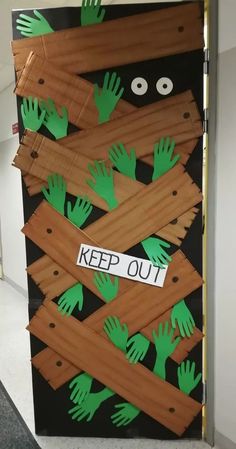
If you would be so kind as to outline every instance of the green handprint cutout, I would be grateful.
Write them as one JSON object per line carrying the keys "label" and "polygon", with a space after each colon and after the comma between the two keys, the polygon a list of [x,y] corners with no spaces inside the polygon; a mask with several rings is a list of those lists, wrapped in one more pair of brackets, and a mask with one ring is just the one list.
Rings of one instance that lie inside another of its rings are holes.
{"label": "green handprint cutout", "polygon": [[146,337],[139,333],[135,335],[128,340],[127,347],[127,351],[128,351],[126,356],[128,359],[130,363],[134,363],[135,364],[140,360],[142,361],[146,355],[147,352],[150,344],[150,342]]}
{"label": "green handprint cutout", "polygon": [[82,403],[86,398],[90,392],[93,379],[89,374],[85,373],[84,373],[75,377],[69,385],[69,389],[73,389],[71,393],[70,398],[75,404],[81,405]]}
{"label": "green handprint cutout", "polygon": [[128,338],[128,328],[126,324],[121,325],[120,320],[116,317],[115,317],[110,316],[105,319],[103,328],[108,337],[116,347],[120,349],[125,352],[126,350],[126,346]]}
{"label": "green handprint cutout", "polygon": [[97,288],[102,295],[106,302],[109,302],[113,300],[117,295],[119,287],[119,280],[117,276],[114,277],[114,282],[112,282],[112,281],[109,274],[105,274],[102,272],[96,272],[94,275],[94,283]]}
{"label": "green handprint cutout", "polygon": [[78,310],[81,311],[83,307],[83,288],[82,284],[78,283],[72,287],[65,291],[58,301],[58,311],[63,315],[67,315],[67,316],[71,315],[74,310],[76,306],[78,306]]}
{"label": "green handprint cutout", "polygon": [[46,111],[42,111],[40,115],[39,116],[38,105],[38,99],[36,98],[33,99],[31,95],[27,98],[23,98],[23,101],[21,105],[21,114],[24,126],[24,128],[30,129],[32,131],[38,131],[42,125],[45,117]]}
{"label": "green handprint cutout", "polygon": [[197,386],[201,379],[202,375],[200,372],[195,379],[195,362],[193,362],[190,366],[190,361],[188,360],[185,366],[185,362],[182,362],[177,371],[178,377],[178,381],[180,390],[186,394],[189,395],[192,391]]}
{"label": "green handprint cutout", "polygon": [[115,405],[115,409],[121,409],[115,413],[111,416],[112,423],[117,427],[126,426],[132,422],[138,415],[141,411],[133,405],[129,403],[125,402],[126,403],[122,403]]}
{"label": "green handprint cutout", "polygon": [[62,176],[58,174],[53,174],[48,177],[48,187],[49,191],[44,187],[41,189],[46,199],[51,205],[53,207],[59,212],[63,215],[64,215],[64,210],[66,194],[66,184]]}
{"label": "green handprint cutout", "polygon": [[109,157],[114,166],[123,174],[133,179],[136,179],[135,170],[136,172],[136,154],[134,149],[130,149],[130,154],[128,154],[123,144],[121,143],[116,145],[114,144],[109,151]]}
{"label": "green handprint cutout", "polygon": [[76,226],[78,227],[78,228],[82,226],[87,219],[91,213],[93,208],[90,201],[89,200],[86,196],[82,197],[78,196],[75,204],[72,210],[72,204],[68,200],[67,205],[67,216],[70,221]]}
{"label": "green handprint cutout", "polygon": [[153,371],[157,375],[163,379],[167,378],[166,377],[166,361],[168,357],[172,354],[181,340],[180,336],[173,340],[174,333],[174,329],[171,328],[169,332],[169,324],[167,321],[163,331],[163,325],[164,324],[160,323],[158,329],[158,334],[153,330],[152,334],[154,342],[156,348],[157,356]]}
{"label": "green handprint cutout", "polygon": [[109,210],[111,210],[118,206],[118,202],[115,197],[114,187],[113,170],[106,168],[105,163],[101,162],[95,161],[93,167],[90,163],[88,166],[89,171],[94,178],[94,180],[88,179],[87,183],[90,187],[93,190],[108,204]]}
{"label": "green handprint cutout", "polygon": [[157,179],[174,167],[174,166],[180,158],[180,155],[177,155],[171,160],[175,146],[175,143],[173,139],[171,143],[169,137],[165,138],[167,139],[163,138],[158,142],[154,145],[154,169],[152,179],[153,181]]}
{"label": "green handprint cutout", "polygon": [[173,308],[171,314],[171,320],[172,326],[175,330],[176,326],[176,321],[177,323],[179,328],[180,334],[182,337],[191,337],[191,336],[194,332],[195,323],[193,317],[191,313],[186,305],[184,300],[182,300],[176,304]]}
{"label": "green handprint cutout", "polygon": [[62,105],[61,111],[61,115],[59,115],[54,102],[52,99],[48,98],[48,100],[46,101],[41,101],[39,106],[42,111],[46,111],[46,114],[44,120],[44,124],[50,132],[57,140],[66,136],[67,136],[68,124],[68,112],[66,107]]}
{"label": "green handprint cutout", "polygon": [[19,17],[16,21],[18,25],[16,26],[17,30],[19,30],[22,35],[26,37],[30,37],[42,35],[50,33],[54,31],[51,27],[47,21],[39,11],[35,10],[34,9],[34,14],[37,18],[33,18],[24,14],[20,14]]}
{"label": "green handprint cutout", "polygon": [[141,243],[147,255],[150,260],[154,265],[159,267],[162,268],[166,265],[168,265],[170,261],[171,263],[172,258],[168,255],[164,248],[170,248],[170,244],[158,238],[154,237],[149,237],[142,241]]}
{"label": "green handprint cutout", "polygon": [[94,416],[95,412],[98,410],[102,403],[104,401],[115,394],[113,392],[107,388],[104,388],[101,392],[97,393],[90,393],[87,397],[83,402],[82,404],[78,405],[77,405],[71,409],[67,412],[71,415],[73,420],[81,421],[85,418],[87,422],[90,422]]}
{"label": "green handprint cutout", "polygon": [[103,86],[101,90],[96,83],[94,86],[94,98],[96,106],[98,111],[99,117],[99,124],[106,122],[110,119],[110,116],[115,108],[117,104],[124,92],[124,87],[120,88],[121,79],[117,75],[114,71],[110,76],[110,72],[106,72],[104,79]]}
{"label": "green handprint cutout", "polygon": [[84,0],[82,1],[81,14],[81,26],[91,25],[95,24],[102,23],[103,20],[105,15],[105,9],[101,7],[101,0]]}

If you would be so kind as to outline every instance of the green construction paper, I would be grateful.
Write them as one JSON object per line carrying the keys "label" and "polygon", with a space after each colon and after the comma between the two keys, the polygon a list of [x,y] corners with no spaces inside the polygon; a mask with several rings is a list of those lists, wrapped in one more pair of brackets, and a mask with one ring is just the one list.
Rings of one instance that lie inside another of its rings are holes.
{"label": "green construction paper", "polygon": [[34,14],[37,18],[33,18],[24,14],[20,14],[18,19],[16,20],[17,24],[20,24],[16,27],[24,37],[32,37],[46,34],[50,33],[54,31],[51,27],[47,21],[39,11],[35,10],[34,9]]}
{"label": "green construction paper", "polygon": [[136,154],[134,149],[130,149],[130,154],[128,154],[123,144],[121,143],[120,143],[116,145],[114,144],[109,151],[109,157],[114,166],[123,174],[133,179],[136,179],[135,170],[136,172]]}
{"label": "green construction paper", "polygon": [[69,414],[72,415],[72,420],[80,421],[85,420],[89,423],[93,418],[95,413],[99,408],[104,401],[110,397],[114,395],[114,392],[107,388],[104,388],[101,392],[97,393],[89,393],[87,397],[83,402],[82,404],[78,405],[77,405],[68,411]]}
{"label": "green construction paper", "polygon": [[173,139],[170,143],[170,138],[168,137],[166,138],[162,138],[159,143],[158,141],[154,146],[154,169],[152,179],[153,181],[157,179],[167,172],[172,168],[173,168],[180,158],[180,155],[177,155],[171,160],[175,146],[175,142]]}
{"label": "green construction paper", "polygon": [[51,98],[47,98],[49,99],[46,101],[41,101],[39,105],[41,110],[46,112],[46,113],[43,124],[45,125],[50,132],[55,138],[57,140],[66,136],[67,136],[68,126],[68,112],[66,107],[64,106],[61,107],[61,115],[59,115],[54,102]]}
{"label": "green construction paper", "polygon": [[38,99],[36,98],[33,99],[31,95],[27,98],[23,98],[23,101],[21,105],[21,114],[24,126],[24,128],[30,129],[32,131],[38,131],[42,125],[45,118],[46,112],[47,111],[42,111],[40,115],[39,116],[38,103]]}
{"label": "green construction paper", "polygon": [[128,328],[126,324],[121,325],[120,320],[116,317],[114,317],[110,316],[105,319],[103,328],[108,337],[116,347],[125,352],[126,350],[126,346],[128,338]]}
{"label": "green construction paper", "polygon": [[126,356],[130,363],[132,363],[136,364],[139,360],[142,361],[146,355],[147,352],[150,344],[150,342],[146,337],[139,333],[135,335],[128,340],[127,345],[127,354]]}
{"label": "green construction paper", "polygon": [[119,287],[119,281],[118,277],[114,277],[114,284],[112,281],[109,274],[105,274],[102,272],[96,272],[94,275],[94,283],[98,290],[102,295],[106,302],[109,302],[113,300],[117,295]]}
{"label": "green construction paper", "polygon": [[162,268],[166,265],[168,265],[170,261],[171,263],[172,258],[168,255],[164,248],[170,248],[170,244],[165,242],[162,240],[158,238],[154,237],[149,237],[142,241],[141,243],[147,255],[150,260],[154,265],[159,267]]}
{"label": "green construction paper", "polygon": [[114,185],[113,170],[106,168],[105,163],[96,161],[95,160],[94,165],[88,164],[88,168],[91,174],[94,178],[94,180],[88,179],[87,183],[90,187],[93,190],[108,204],[109,210],[111,210],[118,206],[118,202],[115,197]]}
{"label": "green construction paper", "polygon": [[72,389],[71,396],[70,394],[70,399],[76,404],[81,405],[83,402],[87,397],[90,392],[92,384],[93,379],[89,374],[85,373],[84,373],[77,376],[73,379],[69,385],[69,388]]}
{"label": "green construction paper", "polygon": [[185,362],[182,362],[177,371],[178,377],[178,381],[180,390],[186,394],[189,395],[192,391],[197,386],[201,379],[202,375],[200,372],[195,379],[195,361],[194,363],[193,361],[191,366],[189,360],[187,360],[185,365]]}
{"label": "green construction paper", "polygon": [[58,174],[53,174],[49,176],[48,177],[48,187],[49,191],[44,187],[43,186],[41,190],[44,195],[46,199],[51,205],[53,207],[60,213],[64,216],[64,210],[66,195],[66,184],[62,176]]}
{"label": "green construction paper", "polygon": [[122,403],[115,405],[115,408],[119,410],[111,416],[112,423],[117,427],[126,426],[132,422],[138,415],[141,412],[138,408],[131,404],[127,402],[123,403]]}
{"label": "green construction paper", "polygon": [[174,334],[174,329],[170,327],[170,332],[169,329],[169,324],[167,320],[163,330],[163,323],[160,323],[158,329],[158,334],[153,330],[152,334],[157,354],[157,356],[153,371],[157,375],[163,379],[167,378],[166,377],[166,363],[167,359],[175,350],[178,344],[179,344],[182,338],[178,337],[173,340]]}
{"label": "green construction paper", "polygon": [[76,226],[79,228],[83,225],[91,213],[93,209],[93,206],[92,206],[90,201],[89,200],[86,196],[82,197],[78,196],[76,200],[75,204],[73,208],[71,202],[67,201],[67,216],[70,221]]}
{"label": "green construction paper", "polygon": [[195,323],[193,317],[191,313],[186,305],[184,300],[182,300],[176,304],[173,308],[171,314],[171,320],[172,326],[175,330],[176,326],[176,321],[177,323],[179,328],[180,334],[182,337],[189,337],[189,339],[194,332]]}
{"label": "green construction paper", "polygon": [[65,291],[58,301],[58,311],[63,315],[65,315],[70,316],[73,312],[76,306],[77,306],[79,311],[82,311],[83,305],[83,288],[82,284],[78,283],[72,287]]}
{"label": "green construction paper", "polygon": [[100,90],[97,84],[94,85],[94,96],[95,104],[97,108],[99,117],[99,124],[106,122],[110,119],[110,116],[115,108],[117,104],[124,92],[124,87],[120,88],[121,79],[117,75],[114,71],[112,74],[106,71],[103,84],[103,86]]}
{"label": "green construction paper", "polygon": [[105,8],[101,8],[101,0],[84,0],[82,1],[81,14],[81,26],[91,25],[95,24],[102,23],[105,15]]}

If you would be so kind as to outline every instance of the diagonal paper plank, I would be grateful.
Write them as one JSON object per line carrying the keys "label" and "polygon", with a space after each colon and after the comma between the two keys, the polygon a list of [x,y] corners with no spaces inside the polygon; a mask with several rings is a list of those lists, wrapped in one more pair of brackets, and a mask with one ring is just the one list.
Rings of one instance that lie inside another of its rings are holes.
{"label": "diagonal paper plank", "polygon": [[[75,196],[83,194],[88,195],[96,206],[107,210],[108,207],[103,199],[102,199],[87,185],[86,180],[92,177],[88,169],[88,165],[92,161],[83,154],[76,154],[70,150],[63,147],[39,134],[27,131],[18,150],[13,162],[13,165],[25,172],[34,175],[46,181],[49,175],[54,172],[61,174],[67,182],[67,191]],[[126,200],[132,195],[143,192],[143,184],[135,181],[115,171],[114,176],[115,191],[118,202],[121,203]],[[170,171],[174,176],[176,166]],[[158,181],[159,183],[164,177],[163,175]],[[154,186],[155,182],[148,186]],[[185,207],[184,212],[187,212]]]}
{"label": "diagonal paper plank", "polygon": [[[129,329],[129,336],[149,326],[155,319],[163,314],[182,298],[187,296],[193,291],[202,285],[202,280],[200,276],[181,251],[177,251],[174,255],[168,270],[164,286],[163,288],[159,288],[149,285],[145,285],[138,283],[133,283],[133,287],[123,293],[110,303],[105,305],[88,317],[84,322],[95,331],[103,334],[103,325],[104,321],[107,316],[117,316],[122,322],[127,324]],[[70,379],[71,371],[72,370],[72,376],[79,373],[74,371],[73,368],[69,367],[63,363],[58,366],[58,354],[49,355],[49,363],[44,361],[48,356],[36,356],[36,365],[49,382],[53,388],[58,388]],[[180,351],[184,351],[184,356],[192,344],[186,342]],[[39,358],[43,365],[42,371],[37,358]],[[158,324],[154,321],[152,329]],[[145,329],[145,336],[148,330]],[[47,349],[43,350],[47,353]]]}
{"label": "diagonal paper plank", "polygon": [[187,52],[198,49],[203,48],[203,36],[202,30],[203,26],[198,2],[187,5],[179,5],[174,7],[146,13],[133,15],[128,17],[107,21],[97,25],[68,29],[29,39],[13,40],[12,45],[16,71],[21,71],[31,49],[39,55],[63,67],[69,72],[76,74],[84,73],[128,64]]}
{"label": "diagonal paper plank", "polygon": [[[66,106],[68,113],[69,121],[80,128],[87,129],[98,125],[98,113],[94,99],[94,85],[88,81],[78,76],[72,75],[33,53],[31,53],[26,63],[25,67],[17,84],[15,89],[15,93],[20,96],[25,97],[31,96],[36,97],[42,100],[53,99],[57,107]],[[136,108],[129,103],[121,99],[112,114],[111,119],[115,118],[136,110]]]}
{"label": "diagonal paper plank", "polygon": [[162,380],[142,365],[130,365],[123,353],[100,336],[96,334],[85,325],[79,322],[72,317],[63,317],[57,312],[56,307],[53,303],[47,303],[38,310],[28,326],[30,332],[54,349],[59,351],[62,356],[76,366],[81,366],[84,370],[121,396],[180,436],[190,424],[196,415],[200,412],[202,405],[192,399],[170,384]]}
{"label": "diagonal paper plank", "polygon": [[[55,263],[49,256],[45,255],[38,259],[27,267],[27,272],[38,286],[45,296],[45,300],[51,300],[60,295],[66,290],[76,284],[77,280],[62,267]],[[171,223],[167,225],[159,231],[158,230],[157,235],[179,246],[181,242],[180,238],[184,238],[188,229],[191,225],[196,213],[198,212],[198,209],[194,207],[176,219]],[[86,227],[83,231],[86,232]]]}
{"label": "diagonal paper plank", "polygon": [[[94,127],[90,129],[85,129],[81,132],[72,134],[65,139],[60,139],[69,149],[75,149],[75,152],[84,154],[86,148],[86,156],[94,160],[95,158],[107,159],[108,151],[113,144],[121,142],[129,149],[135,147],[137,158],[153,153],[154,143],[164,136],[168,136],[174,139],[177,145],[175,152],[178,150],[183,157],[184,162],[186,162],[186,153],[189,154],[193,149],[193,143],[196,143],[196,138],[202,136],[202,127],[201,118],[195,100],[190,90],[183,93],[158,102],[147,105],[100,125]],[[187,144],[182,147],[181,144],[192,141],[191,145]]]}

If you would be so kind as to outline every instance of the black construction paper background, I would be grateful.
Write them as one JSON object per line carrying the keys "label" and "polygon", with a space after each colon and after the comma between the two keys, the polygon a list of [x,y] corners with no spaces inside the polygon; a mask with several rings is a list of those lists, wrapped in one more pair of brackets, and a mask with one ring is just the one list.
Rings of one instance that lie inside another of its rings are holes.
{"label": "black construction paper background", "polygon": [[[52,389],[36,369],[32,368],[35,420],[36,431],[37,435],[56,436],[80,436],[97,437],[177,439],[175,434],[142,412],[131,424],[126,427],[116,428],[112,423],[110,417],[115,412],[114,405],[125,400],[117,395],[104,402],[90,423],[72,421],[67,412],[73,405],[69,398],[70,394],[69,382],[56,391]],[[162,77],[169,77],[175,86],[169,96],[191,89],[202,115],[203,107],[203,50],[198,50],[189,53],[113,68],[122,79],[122,84],[125,88],[123,98],[138,107],[167,98],[158,93],[156,89],[156,81]],[[181,249],[200,274],[202,271],[202,228],[201,205],[199,212],[182,244]],[[80,7],[43,9],[39,10],[55,30],[80,26]],[[104,21],[121,17],[174,6],[179,7],[175,2],[160,4],[137,4],[105,6],[106,12]],[[187,164],[186,169],[197,185],[201,188],[202,184],[202,139],[200,139]],[[197,326],[202,330],[202,289],[200,288],[186,298],[186,303],[192,313]],[[102,301],[84,287],[84,308],[80,314],[74,313],[75,317],[82,320],[103,305]],[[31,319],[42,302],[44,296],[29,276],[28,278],[29,300],[29,318]],[[25,223],[43,199],[43,194],[38,194],[30,198],[28,194],[23,181],[22,186]],[[181,438],[201,438],[202,432],[202,418],[200,413]],[[132,91],[130,86],[133,79],[139,76],[144,77],[148,83],[148,92],[142,96],[135,95]],[[44,254],[34,243],[26,238],[27,266]],[[147,184],[151,182],[152,168],[146,164],[139,161],[137,165],[137,179]],[[191,352],[188,358],[196,363],[196,372],[202,371],[202,345],[200,342]],[[177,386],[177,364],[168,358],[167,367],[167,381]],[[23,38],[16,28],[16,20],[20,12],[33,16],[33,10],[22,10],[12,12],[13,28],[13,39],[19,39]],[[81,75],[86,79],[101,85],[106,70]],[[155,346],[151,344],[143,364],[152,370],[155,360]],[[33,356],[45,347],[43,343],[31,335],[31,351]],[[147,258],[141,245],[137,245],[126,252],[139,257]],[[94,207],[93,212],[87,221],[86,226],[100,217],[106,212]],[[192,392],[191,396],[198,401],[202,402],[202,386],[201,384]],[[24,130],[20,113],[21,98],[17,98],[20,139]],[[98,381],[94,381],[92,388],[94,392],[104,388]],[[40,133],[52,138],[46,128],[42,127]],[[76,131],[75,126],[69,125],[69,132]],[[175,252],[177,248],[172,244],[171,253]],[[67,199],[75,201],[74,197],[67,195]]]}

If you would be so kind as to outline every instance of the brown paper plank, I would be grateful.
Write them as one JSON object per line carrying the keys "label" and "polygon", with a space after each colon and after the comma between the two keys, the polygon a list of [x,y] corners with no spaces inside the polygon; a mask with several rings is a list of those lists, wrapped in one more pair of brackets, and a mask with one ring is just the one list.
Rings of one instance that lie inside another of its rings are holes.
{"label": "brown paper plank", "polygon": [[[202,280],[200,276],[181,251],[177,251],[174,255],[166,276],[165,284],[163,288],[156,288],[156,287],[139,283],[133,283],[133,287],[117,297],[116,299],[102,307],[87,318],[85,322],[90,328],[104,336],[103,327],[104,320],[108,316],[117,316],[122,322],[127,324],[130,336],[146,327],[164,313],[182,298],[187,296],[193,291],[201,286]],[[68,371],[62,367],[58,369],[55,376],[51,369],[52,364],[57,362],[59,356],[55,354],[48,367],[44,362],[44,370],[47,379],[52,387],[56,389],[58,388],[70,379]],[[184,347],[190,347],[193,342],[184,341],[177,357],[181,354],[186,355],[187,349]],[[156,329],[156,323],[154,323],[152,328]]]}
{"label": "brown paper plank", "polygon": [[[21,76],[16,85],[15,92],[18,95],[24,97],[32,96],[41,99],[47,100],[49,97],[54,100],[57,107],[66,106],[68,113],[69,121],[80,128],[85,129],[98,125],[98,112],[94,100],[94,88],[93,84],[78,76],[72,75],[52,64],[47,60],[42,58],[31,52]],[[136,108],[124,100],[120,100],[112,114],[111,119],[112,119],[136,110]]]}
{"label": "brown paper plank", "polygon": [[70,73],[79,74],[128,64],[187,52],[198,49],[203,48],[202,21],[200,14],[199,4],[194,3],[187,5],[182,5],[132,16],[108,21],[97,25],[68,29],[29,39],[13,40],[12,45],[16,71],[21,71],[31,50],[39,55],[63,67]]}
{"label": "brown paper plank", "polygon": [[47,303],[38,310],[28,326],[29,331],[53,349],[59,351],[63,358],[69,361],[77,367],[81,366],[84,370],[97,379],[109,388],[177,434],[181,435],[200,411],[202,406],[173,386],[162,380],[142,365],[130,365],[123,353],[102,337],[97,335],[84,324],[71,317],[63,317],[57,312],[56,307],[53,303]]}

